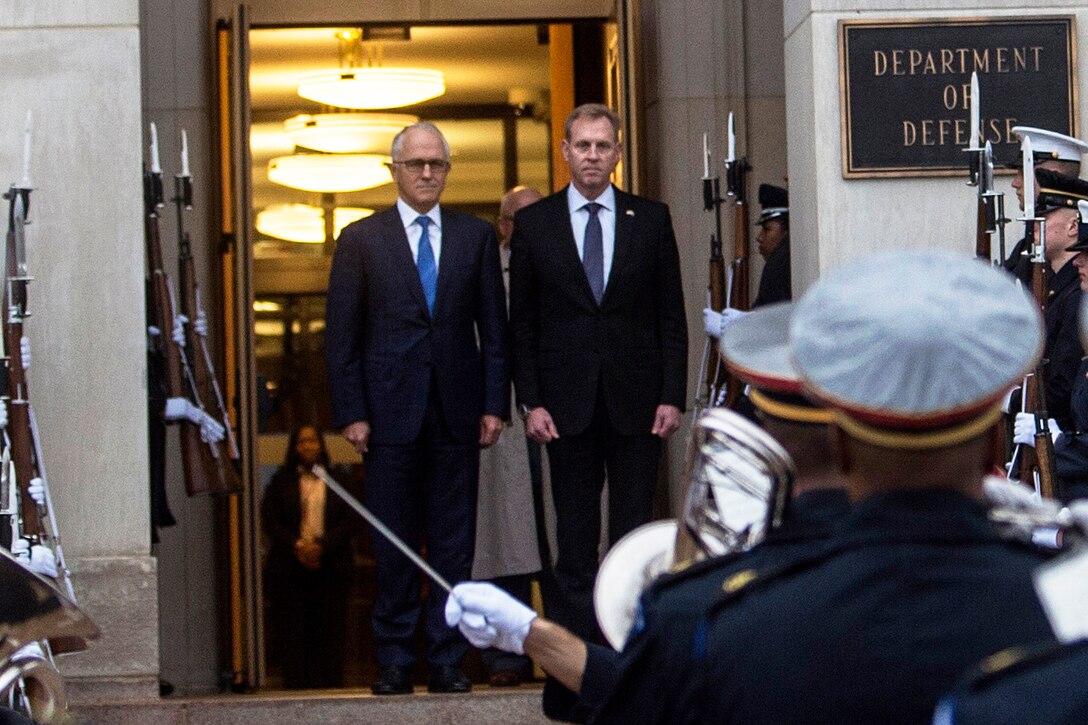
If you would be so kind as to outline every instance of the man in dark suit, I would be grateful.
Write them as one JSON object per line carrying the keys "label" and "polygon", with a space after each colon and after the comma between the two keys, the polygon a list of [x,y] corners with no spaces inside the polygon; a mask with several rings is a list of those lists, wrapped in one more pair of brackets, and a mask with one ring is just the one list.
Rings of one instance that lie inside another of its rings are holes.
{"label": "man in dark suit", "polygon": [[[449,147],[438,128],[424,122],[404,129],[393,141],[391,172],[399,193],[396,206],[345,227],[339,238],[329,282],[326,322],[326,350],[335,425],[366,459],[366,504],[376,516],[415,550],[425,542],[429,561],[448,581],[468,579],[473,556],[479,449],[495,443],[510,405],[504,287],[492,226],[472,216],[440,208],[439,201],[450,166]],[[379,678],[372,688],[377,695],[410,692],[414,650],[413,635],[420,612],[420,573],[392,544],[376,534],[374,544],[378,586],[373,619]],[[466,692],[471,685],[458,666],[468,644],[443,623],[444,592],[432,586],[424,610],[431,692]]]}
{"label": "man in dark suit", "polygon": [[606,476],[609,482],[608,531],[611,543],[650,519],[662,440],[678,428],[686,396],[687,336],[678,254],[667,206],[625,193],[611,185],[610,177],[621,155],[618,116],[604,105],[587,104],[574,109],[566,121],[561,150],[570,170],[571,182],[565,189],[517,213],[511,245],[511,321],[516,393],[529,438],[547,444],[557,528],[556,594],[544,605],[550,616],[591,642],[599,639],[592,603],[592,588],[598,565],[601,493]]}

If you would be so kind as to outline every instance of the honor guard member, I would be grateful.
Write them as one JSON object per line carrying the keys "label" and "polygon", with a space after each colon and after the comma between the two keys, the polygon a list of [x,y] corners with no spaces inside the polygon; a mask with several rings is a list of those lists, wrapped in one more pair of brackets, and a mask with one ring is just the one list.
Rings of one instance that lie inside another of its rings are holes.
{"label": "honor guard member", "polygon": [[[1088,357],[1083,357],[1073,378],[1069,409],[1069,418],[1072,424],[1064,427],[1055,419],[1049,420],[1049,428],[1054,439],[1055,465],[1058,478],[1058,497],[1065,501],[1088,496]],[[1083,344],[1088,349],[1088,310],[1083,292],[1088,290],[1088,201],[1080,201],[1079,206],[1079,237],[1077,243],[1067,249],[1077,254],[1071,262],[1077,273],[1077,280],[1081,294],[1079,321],[1080,338],[1078,343],[1078,351]],[[1034,446],[1035,415],[1021,412],[1016,415],[1014,442]],[[1078,180],[1080,184],[1088,185]]]}
{"label": "honor guard member", "polygon": [[1028,722],[1034,725],[1082,725],[1088,722],[1088,684],[1084,675],[1088,670],[1088,640],[1065,645],[1050,644],[1033,648],[1014,648],[997,654],[983,662],[960,686],[955,693],[940,701],[932,725],[1021,725]]}
{"label": "honor guard member", "polygon": [[753,397],[769,433],[780,442],[793,459],[795,468],[790,500],[779,525],[762,543],[746,553],[705,560],[657,580],[641,599],[635,628],[621,652],[585,642],[557,624],[537,617],[533,612],[488,584],[458,584],[447,608],[447,622],[460,628],[475,645],[523,648],[546,671],[570,689],[545,687],[543,706],[549,717],[575,722],[672,722],[671,708],[683,697],[685,682],[671,678],[675,664],[686,662],[698,636],[696,629],[709,602],[717,595],[722,579],[737,570],[785,561],[811,552],[829,539],[835,522],[847,514],[848,504],[842,480],[829,459],[829,411],[815,406],[801,394],[801,382],[790,361],[786,341],[792,305],[780,303],[756,311],[728,329],[721,346],[730,368],[753,388]]}
{"label": "honor guard member", "polygon": [[693,651],[686,670],[697,692],[676,721],[766,723],[928,723],[938,698],[975,662],[1010,646],[1053,638],[1030,578],[1044,554],[998,537],[981,502],[983,476],[989,471],[1000,402],[1011,383],[1036,364],[1042,347],[1041,321],[1032,301],[1004,274],[963,255],[931,250],[877,255],[843,267],[818,281],[797,305],[790,327],[790,350],[808,391],[835,409],[836,453],[853,506],[831,548],[776,566],[752,567],[724,579],[719,601],[710,609],[707,645]]}
{"label": "honor guard member", "polygon": [[1042,169],[1036,171],[1038,194],[1035,213],[1044,219],[1047,294],[1045,319],[1046,337],[1043,356],[1046,360],[1046,404],[1049,415],[1055,419],[1061,429],[1070,430],[1075,426],[1069,409],[1073,386],[1083,353],[1077,326],[1077,317],[1081,296],[1078,274],[1072,260],[1078,253],[1070,249],[1079,239],[1078,201],[1088,200],[1088,181]]}
{"label": "honor guard member", "polygon": [[[756,298],[752,305],[753,309],[770,304],[792,300],[791,281],[788,193],[786,189],[768,184],[760,184],[758,195],[762,210],[756,223],[760,228],[756,241],[758,250],[765,263],[761,276]],[[730,323],[744,316],[745,312],[729,307],[719,313],[708,307],[704,311],[704,327],[707,334],[715,338],[720,338]]]}
{"label": "honor guard member", "polygon": [[[1088,151],[1088,144],[1068,135],[1033,127],[1017,126],[1011,130],[1021,138],[1031,138],[1036,173],[1041,170],[1054,171],[1067,176],[1078,177],[1080,172],[1082,155]],[[1026,287],[1031,288],[1031,250],[1025,249],[1025,240],[1021,239],[1013,248],[1004,264],[1005,268],[1016,276]],[[1023,169],[1018,152],[1016,159],[1008,164],[1009,168],[1016,170],[1012,185],[1019,201],[1020,208],[1023,209]]]}

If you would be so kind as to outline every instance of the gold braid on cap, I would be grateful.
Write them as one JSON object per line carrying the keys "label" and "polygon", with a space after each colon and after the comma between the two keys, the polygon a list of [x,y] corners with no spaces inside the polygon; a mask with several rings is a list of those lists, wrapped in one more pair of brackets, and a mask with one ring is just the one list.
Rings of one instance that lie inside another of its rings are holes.
{"label": "gold braid on cap", "polygon": [[814,424],[830,424],[834,418],[832,411],[824,408],[816,408],[788,403],[773,399],[754,387],[749,389],[749,397],[752,403],[758,408],[769,415],[792,422]]}
{"label": "gold braid on cap", "polygon": [[1000,419],[1002,412],[999,405],[985,411],[977,417],[955,426],[934,431],[894,431],[875,427],[858,420],[841,411],[835,411],[835,423],[851,437],[880,447],[904,450],[917,450],[941,448],[963,443],[976,437],[991,427]]}

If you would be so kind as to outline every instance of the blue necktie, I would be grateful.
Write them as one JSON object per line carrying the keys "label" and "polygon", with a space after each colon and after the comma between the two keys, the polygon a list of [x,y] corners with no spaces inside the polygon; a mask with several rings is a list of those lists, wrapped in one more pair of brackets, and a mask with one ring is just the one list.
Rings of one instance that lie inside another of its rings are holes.
{"label": "blue necktie", "polygon": [[436,292],[437,271],[434,253],[429,238],[428,227],[432,220],[425,216],[421,216],[416,220],[422,229],[419,244],[419,248],[416,262],[420,279],[429,311],[433,316]]}
{"label": "blue necktie", "polygon": [[601,224],[597,214],[602,207],[600,203],[589,202],[583,207],[590,214],[586,225],[583,243],[583,264],[592,293],[597,304],[601,303],[605,289],[604,276],[603,247],[603,236]]}

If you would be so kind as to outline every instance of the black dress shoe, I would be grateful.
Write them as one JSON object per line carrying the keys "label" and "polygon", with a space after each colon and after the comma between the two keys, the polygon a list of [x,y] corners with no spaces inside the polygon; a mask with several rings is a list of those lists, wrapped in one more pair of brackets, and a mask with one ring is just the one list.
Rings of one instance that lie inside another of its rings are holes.
{"label": "black dress shoe", "polygon": [[410,674],[410,667],[397,665],[380,666],[378,679],[372,685],[372,692],[376,695],[408,694],[413,691]]}
{"label": "black dress shoe", "polygon": [[466,693],[471,691],[471,682],[457,666],[451,665],[439,665],[432,668],[428,690],[432,693]]}
{"label": "black dress shoe", "polygon": [[521,674],[513,670],[500,670],[489,675],[489,682],[492,687],[518,687],[522,682],[522,678]]}

